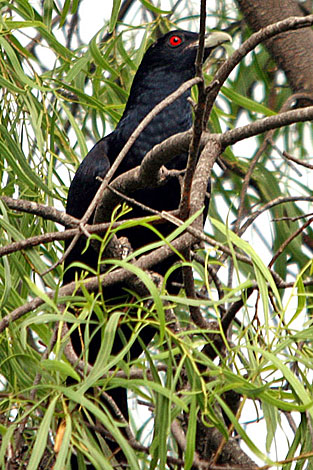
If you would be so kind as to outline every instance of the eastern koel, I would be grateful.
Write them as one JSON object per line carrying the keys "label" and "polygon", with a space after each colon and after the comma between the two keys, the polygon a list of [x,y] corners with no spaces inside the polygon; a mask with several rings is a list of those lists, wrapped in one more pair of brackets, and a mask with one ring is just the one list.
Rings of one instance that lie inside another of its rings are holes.
{"label": "eastern koel", "polygon": [[[124,112],[115,130],[100,140],[85,157],[76,173],[69,190],[67,204],[67,213],[79,219],[84,215],[100,184],[99,177],[103,178],[134,130],[146,115],[161,101],[173,92],[181,85],[195,75],[195,62],[199,38],[197,33],[180,30],[175,30],[164,35],[148,48],[135,75]],[[172,135],[188,130],[192,124],[192,113],[189,101],[190,91],[187,91],[173,103],[157,115],[136,140],[116,172],[116,176],[139,165],[146,153],[156,145]],[[131,197],[154,209],[170,211],[178,208],[181,195],[180,181],[175,177],[159,188],[146,188],[131,194]],[[65,261],[64,284],[75,280],[75,274],[80,275],[78,267],[68,268],[72,262],[79,261],[92,268],[97,269],[98,254],[91,245],[83,254],[82,252],[86,245],[86,240],[82,235]],[[126,236],[134,250],[156,240],[156,235],[150,230],[141,226],[117,233]],[[216,47],[230,40],[230,36],[223,32],[210,32],[205,39],[204,61]],[[126,389],[116,389],[109,392],[126,418],[128,417]],[[102,336],[97,334],[90,345],[85,345],[89,350],[88,358],[90,363],[94,363]],[[186,167],[187,154],[182,154],[172,159],[167,168],[181,170]],[[111,298],[124,294],[123,284],[104,290],[104,297],[109,303]],[[168,268],[178,260],[174,255],[165,262],[152,268],[154,272],[164,275]],[[81,339],[76,329],[72,336],[72,345],[79,356],[82,351]],[[143,328],[141,336],[142,341],[147,345],[155,332],[152,328]],[[158,224],[158,230],[165,236],[175,229],[170,223]],[[142,348],[137,340],[131,350],[131,357],[136,358],[141,354]],[[112,353],[116,354],[124,344],[117,333]],[[177,293],[177,288],[170,283],[177,281],[179,274],[170,278],[167,288],[170,293]],[[130,218],[148,215],[135,206],[129,214]],[[125,326],[121,329],[125,339],[130,338],[131,330]]]}

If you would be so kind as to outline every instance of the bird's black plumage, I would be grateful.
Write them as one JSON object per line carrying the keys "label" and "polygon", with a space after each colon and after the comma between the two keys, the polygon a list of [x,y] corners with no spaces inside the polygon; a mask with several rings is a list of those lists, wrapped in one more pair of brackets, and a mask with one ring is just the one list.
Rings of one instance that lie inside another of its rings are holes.
{"label": "bird's black plumage", "polygon": [[[100,184],[98,177],[102,179],[129,138],[131,134],[146,115],[162,100],[195,75],[195,61],[198,43],[198,34],[180,30],[167,33],[155,42],[146,52],[134,78],[127,103],[122,117],[114,131],[99,141],[86,156],[76,173],[69,190],[67,205],[67,213],[79,219],[83,216],[94,196]],[[140,135],[129,151],[116,172],[116,176],[139,165],[147,152],[157,144],[174,134],[185,131],[191,127],[192,121],[191,107],[187,99],[190,95],[189,90],[156,116]],[[147,188],[133,193],[131,197],[157,210],[173,210],[178,208],[181,192],[178,178],[173,178],[163,186],[156,188]],[[66,269],[73,261],[80,261],[93,268],[97,267],[98,256],[93,247],[89,247],[82,255],[86,242],[82,236],[81,238],[65,261]],[[126,235],[133,249],[138,248],[156,239],[154,233],[148,229],[140,226],[128,230]],[[228,39],[226,33],[214,33],[206,39],[204,57],[207,58],[213,49]],[[123,414],[127,416],[126,390],[112,393]],[[175,157],[167,167],[179,170],[186,168],[187,155],[183,154]],[[163,275],[168,267],[176,261],[174,257],[160,266],[155,266],[154,270]],[[72,281],[78,268],[70,268],[65,271],[64,284]],[[147,345],[153,334],[152,329],[144,329],[142,339]],[[73,334],[72,343],[78,354],[81,350],[80,339]],[[129,217],[147,216],[135,205]],[[166,236],[173,228],[168,223],[157,227]],[[98,348],[97,344],[93,344],[89,357],[90,361],[94,362]],[[134,358],[142,352],[137,342],[130,352]],[[123,344],[117,340],[112,352],[116,354]],[[112,297],[112,290],[108,292],[104,291],[104,296]],[[124,286],[118,286],[121,293]]]}

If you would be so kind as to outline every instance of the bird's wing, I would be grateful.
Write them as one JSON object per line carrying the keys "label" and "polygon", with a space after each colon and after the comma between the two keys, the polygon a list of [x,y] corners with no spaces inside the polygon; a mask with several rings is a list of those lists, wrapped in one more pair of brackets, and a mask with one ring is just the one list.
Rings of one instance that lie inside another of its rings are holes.
{"label": "bird's wing", "polygon": [[[109,152],[109,136],[106,136],[97,143],[89,152],[80,165],[73,179],[69,190],[67,203],[66,212],[76,218],[81,219],[84,215],[95,195],[101,183],[101,179],[104,178],[110,167],[110,164],[108,156]],[[79,261],[94,268],[98,265],[98,255],[94,249],[90,246],[85,252],[86,240],[84,237],[80,237],[66,258],[64,263],[65,269],[74,262]],[[63,281],[64,285],[75,279],[75,273],[80,274],[81,269],[73,267],[65,270]],[[69,245],[71,240],[65,240],[65,250]],[[88,222],[92,223],[92,216]]]}
{"label": "bird's wing", "polygon": [[109,136],[106,136],[99,141],[89,152],[80,165],[76,173],[69,189],[66,212],[76,218],[82,218],[93,199],[101,183],[101,179],[104,178],[110,167],[109,156]]}

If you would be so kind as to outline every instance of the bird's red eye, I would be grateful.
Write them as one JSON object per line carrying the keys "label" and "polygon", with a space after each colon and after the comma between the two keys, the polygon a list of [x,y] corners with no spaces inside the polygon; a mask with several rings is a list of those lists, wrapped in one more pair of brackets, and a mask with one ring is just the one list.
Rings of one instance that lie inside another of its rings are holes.
{"label": "bird's red eye", "polygon": [[176,47],[180,45],[182,42],[182,38],[180,36],[176,35],[170,37],[169,42],[172,47]]}

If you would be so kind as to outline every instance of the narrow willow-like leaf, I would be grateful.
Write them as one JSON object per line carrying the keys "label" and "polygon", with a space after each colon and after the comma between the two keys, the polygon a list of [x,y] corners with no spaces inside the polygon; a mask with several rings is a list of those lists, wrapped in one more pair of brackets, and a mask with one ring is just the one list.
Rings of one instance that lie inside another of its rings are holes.
{"label": "narrow willow-like leaf", "polygon": [[96,361],[93,366],[91,373],[89,374],[87,382],[85,384],[86,389],[99,377],[106,371],[106,367],[109,361],[109,360],[114,342],[115,336],[117,333],[117,329],[122,312],[113,312],[110,316],[107,322]]}
{"label": "narrow willow-like leaf", "polygon": [[65,420],[65,431],[63,437],[62,436],[62,441],[60,449],[57,455],[56,461],[53,467],[53,470],[64,470],[65,466],[65,463],[68,455],[68,451],[70,447],[70,443],[72,428],[72,423],[71,418],[69,414],[67,414]]}
{"label": "narrow willow-like leaf", "polygon": [[249,243],[243,240],[230,230],[226,231],[226,227],[222,223],[215,219],[211,218],[210,220],[214,226],[218,228],[218,230],[225,234],[229,235],[232,242],[250,256],[255,268],[259,270],[272,289],[280,308],[282,308],[280,296],[278,290],[271,274],[269,270],[265,265],[259,256],[250,245]]}
{"label": "narrow willow-like leaf", "polygon": [[145,7],[149,10],[159,15],[164,14],[169,14],[172,12],[169,10],[163,10],[159,8],[158,8],[151,3],[147,0],[140,0],[140,1],[143,5]]}
{"label": "narrow willow-like leaf", "polygon": [[222,399],[216,394],[216,399],[225,413],[226,413],[229,419],[238,433],[238,434],[245,443],[255,455],[264,461],[270,466],[274,465],[271,459],[266,456],[260,449],[256,443],[252,441],[247,434],[234,415],[230,409]]}
{"label": "narrow willow-like leaf", "polygon": [[12,424],[6,428],[6,432],[2,434],[1,444],[0,453],[0,464],[4,469],[5,467],[5,457],[7,453],[9,447],[14,437],[14,433],[16,432],[16,424]]}
{"label": "narrow willow-like leaf", "polygon": [[80,377],[75,370],[70,364],[63,362],[59,360],[48,359],[46,360],[41,361],[41,366],[42,364],[43,368],[49,371],[58,372],[67,377],[67,376],[71,377],[78,382],[80,382]]}
{"label": "narrow willow-like leaf", "polygon": [[65,103],[61,103],[64,110],[69,120],[76,135],[80,150],[80,155],[85,156],[88,152],[88,148],[87,148],[85,136],[83,134],[80,127],[77,122],[77,121],[66,104]]}
{"label": "narrow willow-like leaf", "polygon": [[234,90],[230,88],[226,87],[222,87],[222,93],[233,102],[241,106],[246,109],[250,110],[250,111],[262,114],[266,116],[271,116],[276,114],[276,112],[275,112],[263,105],[238,93]]}
{"label": "narrow willow-like leaf", "polygon": [[72,389],[68,388],[60,388],[60,392],[62,390],[65,395],[69,398],[88,410],[91,413],[101,422],[110,433],[119,445],[127,459],[129,464],[131,468],[135,470],[139,470],[138,460],[134,451],[130,446],[126,440],[117,426],[113,424],[111,419],[97,406],[93,403],[81,393],[77,392]]}
{"label": "narrow willow-like leaf", "polygon": [[121,267],[134,274],[142,281],[147,288],[151,295],[154,301],[156,307],[157,313],[159,319],[160,335],[160,339],[161,343],[163,340],[165,329],[165,318],[164,307],[157,288],[151,278],[142,270],[134,265],[121,260],[116,260],[112,261],[107,259],[106,264],[113,264],[117,266]]}
{"label": "narrow willow-like leaf", "polygon": [[94,36],[89,45],[89,48],[91,55],[95,61],[103,70],[107,70],[111,75],[111,79],[113,80],[117,78],[118,77],[118,73],[117,72],[114,68],[110,66],[109,62],[105,59],[99,48],[97,43],[98,37],[100,35],[96,34],[98,35]]}
{"label": "narrow willow-like leaf", "polygon": [[23,70],[18,59],[14,50],[7,40],[6,42],[5,37],[1,36],[0,37],[0,46],[2,46],[6,53],[7,54],[15,73],[17,76],[18,80],[32,88],[43,90],[47,90],[47,88],[40,86],[36,81],[31,79]]}
{"label": "narrow willow-like leaf", "polygon": [[69,12],[71,4],[72,3],[71,0],[65,0],[63,7],[61,16],[60,21],[60,27],[63,27],[64,24],[67,16]]}
{"label": "narrow willow-like leaf", "polygon": [[112,9],[111,16],[109,24],[109,32],[111,33],[114,29],[116,27],[116,23],[118,18],[118,15],[121,3],[121,0],[113,0],[113,4]]}
{"label": "narrow willow-like leaf", "polygon": [[275,365],[281,372],[286,380],[287,380],[299,399],[302,403],[304,405],[308,407],[308,411],[313,418],[313,402],[312,398],[308,392],[304,387],[304,386],[300,381],[294,374],[289,367],[284,364],[275,353],[264,350],[260,348],[252,347],[252,349],[256,351],[260,354],[265,357],[267,361],[269,361]]}
{"label": "narrow willow-like leaf", "polygon": [[55,396],[51,401],[45,413],[40,425],[37,433],[35,442],[30,458],[28,465],[28,470],[37,470],[39,466],[40,461],[44,452],[46,448],[48,435],[50,430],[51,421],[53,416],[55,407],[59,397]]}
{"label": "narrow willow-like leaf", "polygon": [[195,394],[191,398],[190,408],[189,412],[188,427],[187,431],[186,438],[187,445],[185,455],[185,463],[184,470],[190,470],[192,466],[193,462],[196,445],[196,441],[197,419],[198,414],[197,411],[197,398]]}

